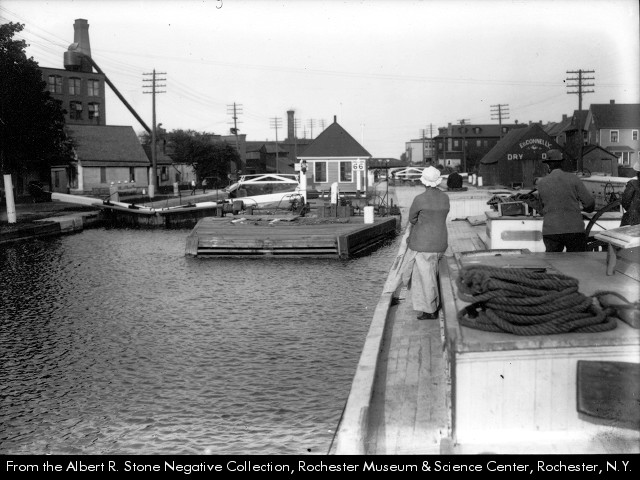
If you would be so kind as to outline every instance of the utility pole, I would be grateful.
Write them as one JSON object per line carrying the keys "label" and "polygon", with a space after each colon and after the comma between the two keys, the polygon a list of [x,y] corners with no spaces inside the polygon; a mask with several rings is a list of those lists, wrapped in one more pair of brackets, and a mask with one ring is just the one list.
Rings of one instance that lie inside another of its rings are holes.
{"label": "utility pole", "polygon": [[300,125],[300,121],[298,118],[294,118],[294,150],[295,160],[297,163],[297,132]]}
{"label": "utility pole", "polygon": [[308,127],[309,125],[310,131],[310,139],[313,139],[313,128],[316,124],[316,120],[314,119],[309,119],[307,122]]}
{"label": "utility pole", "polygon": [[235,102],[231,105],[227,105],[227,113],[231,115],[233,120],[233,126],[230,131],[235,137],[235,141],[236,149],[240,158],[241,165],[238,165],[239,174],[243,173],[244,169],[242,164],[243,162],[239,147],[238,132],[239,131],[238,124],[239,123],[238,119],[238,115],[242,113],[242,105],[236,104]]}
{"label": "utility pole", "polygon": [[592,87],[595,85],[592,83],[583,83],[586,81],[596,79],[593,77],[589,77],[583,76],[583,74],[594,73],[596,72],[593,70],[580,70],[576,71],[567,71],[566,74],[577,74],[577,77],[569,78],[565,79],[568,81],[573,81],[578,82],[573,84],[567,84],[567,88],[577,88],[577,91],[570,91],[566,93],[571,94],[577,94],[579,99],[579,106],[578,110],[582,111],[582,98],[584,94],[589,93],[593,93],[595,90],[584,90],[583,87]]}
{"label": "utility pole", "polygon": [[508,119],[509,112],[508,109],[508,104],[499,104],[495,105],[491,105],[491,114],[493,120],[498,119],[500,128],[500,139],[503,135],[502,130],[502,119]]}
{"label": "utility pole", "polygon": [[[149,186],[149,197],[154,199],[155,191],[158,186],[157,177],[157,164],[156,141],[156,131],[157,127],[156,122],[156,94],[161,93],[165,93],[165,91],[158,91],[157,87],[164,87],[167,85],[158,85],[157,82],[162,81],[166,81],[166,78],[157,78],[156,75],[166,75],[165,71],[161,73],[156,73],[155,68],[152,73],[143,73],[143,75],[150,75],[153,77],[149,80],[144,79],[143,82],[151,82],[151,91],[143,91],[144,94],[152,93],[152,140],[151,138],[152,145],[152,169],[151,182]],[[145,84],[143,88],[147,88],[150,86]]]}
{"label": "utility pole", "polygon": [[278,148],[278,128],[280,128],[282,124],[282,119],[278,117],[275,117],[271,119],[271,128],[275,128],[275,146],[276,160],[275,165],[276,169],[276,173],[279,173],[279,169]]}
{"label": "utility pole", "polygon": [[467,171],[466,160],[466,135],[467,129],[466,124],[471,121],[468,119],[460,119],[458,121],[460,126],[459,131],[463,135],[462,146],[462,164],[463,168],[462,171],[465,172]]}

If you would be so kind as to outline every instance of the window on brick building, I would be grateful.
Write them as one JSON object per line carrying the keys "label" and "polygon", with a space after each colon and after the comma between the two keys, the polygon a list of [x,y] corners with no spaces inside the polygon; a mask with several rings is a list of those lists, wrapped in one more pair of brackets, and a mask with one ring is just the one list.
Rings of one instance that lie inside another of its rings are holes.
{"label": "window on brick building", "polygon": [[99,118],[100,114],[99,108],[99,104],[95,103],[89,103],[88,106],[88,118],[91,119],[95,119]]}
{"label": "window on brick building", "polygon": [[82,112],[83,108],[82,106],[82,102],[75,101],[71,101],[70,104],[69,115],[70,119],[77,120],[81,120],[82,118]]}
{"label": "window on brick building", "polygon": [[81,95],[81,79],[79,78],[71,77],[73,78],[69,78],[68,83],[69,91],[69,95]]}
{"label": "window on brick building", "polygon": [[62,92],[62,77],[58,75],[49,75],[48,78],[48,91],[51,93],[61,94]]}
{"label": "window on brick building", "polygon": [[88,96],[99,96],[100,94],[100,84],[99,80],[90,79],[87,81],[88,93],[87,91]]}

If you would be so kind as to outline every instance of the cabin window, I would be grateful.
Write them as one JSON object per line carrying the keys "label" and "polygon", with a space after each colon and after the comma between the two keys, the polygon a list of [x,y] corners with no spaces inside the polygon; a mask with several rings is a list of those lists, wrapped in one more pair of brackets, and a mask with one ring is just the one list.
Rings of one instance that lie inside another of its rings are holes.
{"label": "cabin window", "polygon": [[62,77],[58,75],[49,75],[48,78],[48,89],[50,93],[62,94]]}
{"label": "cabin window", "polygon": [[353,178],[352,172],[353,170],[353,165],[351,161],[341,161],[339,167],[340,172],[339,173],[339,182],[352,182]]}
{"label": "cabin window", "polygon": [[637,130],[632,130],[632,139],[633,141],[637,141],[638,139],[638,135],[639,131]]}
{"label": "cabin window", "polygon": [[71,101],[70,104],[70,108],[69,115],[70,119],[77,120],[83,119],[82,118],[82,102],[75,101]]}
{"label": "cabin window", "polygon": [[79,78],[71,77],[73,78],[69,78],[68,85],[69,91],[69,95],[81,95],[81,79]]}
{"label": "cabin window", "polygon": [[100,167],[100,183],[107,183],[106,174],[106,167]]}
{"label": "cabin window", "polygon": [[160,177],[162,181],[164,181],[168,180],[168,172],[167,167],[161,167],[161,173]]}
{"label": "cabin window", "polygon": [[618,143],[619,139],[619,131],[617,130],[611,130],[610,133],[610,143]]}
{"label": "cabin window", "polygon": [[453,147],[456,148],[460,147],[459,146],[459,141],[458,139],[454,139],[453,143]]}
{"label": "cabin window", "polygon": [[476,147],[481,147],[482,143],[482,141],[478,139],[477,141],[476,139]]}
{"label": "cabin window", "polygon": [[323,162],[316,161],[314,164],[314,183],[325,183],[328,181],[327,176],[327,162]]}
{"label": "cabin window", "polygon": [[99,96],[100,94],[100,84],[99,80],[91,79],[90,78],[87,82],[88,93],[87,91],[88,96]]}
{"label": "cabin window", "polygon": [[135,182],[135,168],[133,167],[129,167],[129,178],[130,182]]}
{"label": "cabin window", "polygon": [[54,174],[54,187],[58,188],[60,185],[60,173],[59,171],[55,171]]}

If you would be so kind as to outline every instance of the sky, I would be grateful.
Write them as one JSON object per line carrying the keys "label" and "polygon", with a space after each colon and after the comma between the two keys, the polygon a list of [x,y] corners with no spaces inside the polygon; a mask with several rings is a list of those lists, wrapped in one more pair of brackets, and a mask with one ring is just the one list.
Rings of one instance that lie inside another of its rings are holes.
{"label": "sky", "polygon": [[[44,67],[63,68],[63,56],[74,39],[74,21],[79,18],[88,20],[92,58],[147,125],[152,125],[152,98],[147,75],[155,70],[162,93],[156,94],[156,121],[169,131],[181,129],[227,135],[233,124],[234,103],[239,128],[249,141],[282,140],[287,136],[287,110],[295,111],[297,138],[315,138],[336,119],[373,157],[400,158],[409,140],[433,136],[450,123],[498,124],[497,105],[503,112],[502,123],[557,122],[579,108],[575,72],[583,70],[592,91],[583,95],[583,110],[593,103],[640,103],[640,18],[637,0],[266,0],[0,0],[0,21],[25,24],[24,30],[15,36],[28,42],[27,54]],[[145,130],[110,88],[106,87],[106,120],[108,125],[131,125],[138,134]]]}

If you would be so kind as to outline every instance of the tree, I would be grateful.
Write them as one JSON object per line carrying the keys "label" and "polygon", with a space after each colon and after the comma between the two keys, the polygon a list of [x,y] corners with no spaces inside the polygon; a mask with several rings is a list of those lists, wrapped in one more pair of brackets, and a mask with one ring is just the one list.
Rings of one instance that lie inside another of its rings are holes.
{"label": "tree", "polygon": [[175,130],[168,134],[168,141],[167,145],[170,157],[176,162],[187,164],[193,167],[198,179],[203,179],[209,177],[216,177],[222,180],[226,179],[233,167],[239,165],[240,157],[235,147],[221,140],[212,140],[212,134],[202,133],[191,130]]}
{"label": "tree", "polygon": [[52,97],[46,86],[37,62],[32,58],[27,58],[25,51],[27,44],[22,40],[14,40],[13,36],[24,29],[24,25],[10,22],[0,25],[0,173],[5,174],[17,174],[25,177],[31,174],[49,178],[50,167],[54,165],[70,165],[73,159],[73,143],[65,131],[64,112],[60,102]]}

